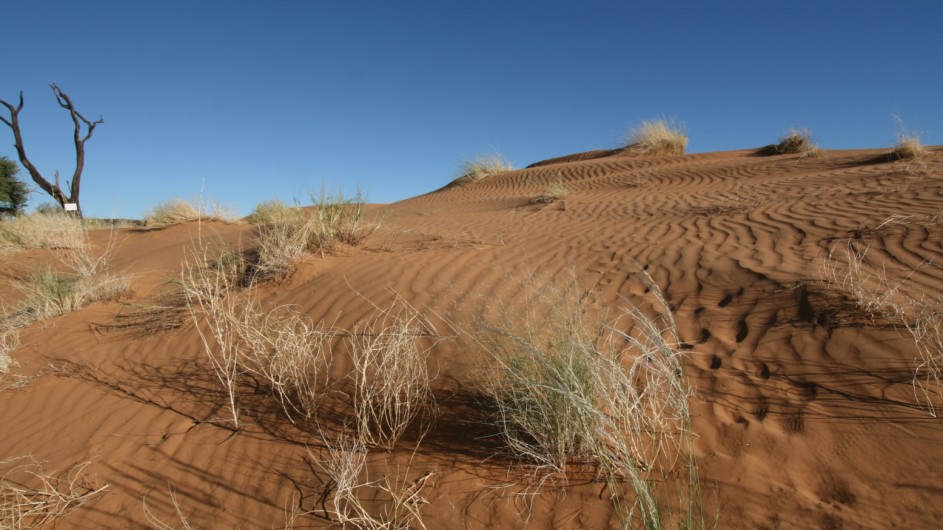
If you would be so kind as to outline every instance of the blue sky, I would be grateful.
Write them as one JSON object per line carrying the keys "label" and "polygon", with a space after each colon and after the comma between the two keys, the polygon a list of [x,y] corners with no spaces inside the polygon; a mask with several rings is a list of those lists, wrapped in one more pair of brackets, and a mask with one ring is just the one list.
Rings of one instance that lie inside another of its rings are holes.
{"label": "blue sky", "polygon": [[[88,144],[81,200],[86,215],[136,217],[163,199],[204,195],[230,205],[243,215],[266,199],[307,200],[307,190],[327,186],[363,187],[373,202],[390,202],[432,191],[452,180],[462,159],[497,151],[520,167],[550,157],[618,145],[629,129],[642,120],[669,115],[686,124],[692,153],[768,145],[789,127],[808,126],[824,148],[884,147],[894,144],[896,114],[928,144],[943,144],[943,36],[943,3],[937,0],[746,2],[464,2],[174,1],[67,1],[5,2],[0,44],[5,52],[0,98],[14,103],[22,89],[26,102],[21,118],[27,153],[44,174],[71,175],[74,165],[69,115],[57,105],[47,84],[57,82],[88,118],[105,117]],[[0,123],[0,155],[15,158],[11,131]],[[49,198],[36,193],[32,205]]]}

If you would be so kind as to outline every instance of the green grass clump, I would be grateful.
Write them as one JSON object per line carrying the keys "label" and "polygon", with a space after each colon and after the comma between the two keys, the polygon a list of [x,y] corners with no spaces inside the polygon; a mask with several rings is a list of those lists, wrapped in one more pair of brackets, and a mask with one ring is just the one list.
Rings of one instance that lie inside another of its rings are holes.
{"label": "green grass clump", "polygon": [[[674,320],[662,295],[650,277],[643,273],[645,283],[656,300],[659,316],[652,317],[638,307],[628,304],[612,323],[595,326],[596,333],[589,333],[577,285],[545,288],[527,303],[528,308],[545,307],[545,314],[531,308],[526,314],[508,318],[499,326],[485,326],[489,331],[482,342],[498,365],[485,388],[495,411],[495,423],[512,454],[544,470],[565,475],[570,464],[595,463],[607,483],[611,499],[624,524],[631,527],[660,528],[671,520],[680,520],[682,528],[705,527],[688,404],[689,391],[683,376],[682,358]],[[678,514],[670,514],[665,501],[676,497]]]}

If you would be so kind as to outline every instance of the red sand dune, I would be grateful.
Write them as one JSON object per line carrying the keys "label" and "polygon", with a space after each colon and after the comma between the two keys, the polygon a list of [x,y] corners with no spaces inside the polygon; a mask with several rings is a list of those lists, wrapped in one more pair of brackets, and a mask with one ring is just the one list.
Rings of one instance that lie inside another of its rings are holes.
{"label": "red sand dune", "polygon": [[[452,337],[445,320],[467,333],[476,313],[522,309],[524,285],[574,274],[601,310],[647,297],[636,266],[642,264],[667,297],[686,348],[685,374],[690,386],[696,458],[710,525],[719,528],[937,528],[943,520],[943,419],[932,417],[914,395],[915,344],[899,321],[866,315],[840,286],[822,283],[822,267],[831,248],[840,269],[847,240],[869,246],[866,265],[914,297],[943,292],[943,148],[932,148],[922,161],[889,161],[884,150],[824,151],[817,157],[761,156],[748,150],[683,156],[641,157],[617,151],[563,157],[461,187],[450,187],[383,207],[382,226],[359,247],[345,247],[339,255],[308,258],[288,282],[256,288],[258,301],[293,305],[310,318],[346,328],[399,297],[434,318],[443,338],[432,349],[439,419],[416,451],[408,438],[392,453],[372,451],[368,463],[373,478],[400,473],[409,482],[431,470],[421,514],[427,528],[522,528],[618,528],[618,521],[602,483],[589,474],[572,476],[567,486],[550,481],[537,488],[526,465],[511,459],[481,420],[486,416],[472,396],[486,354]],[[144,323],[133,310],[162,291],[181,271],[181,258],[199,234],[251,249],[252,226],[204,222],[153,231],[121,230],[113,266],[132,275],[133,297],[121,303],[98,304],[24,329],[13,374],[29,378],[24,385],[0,391],[0,460],[29,454],[55,472],[89,460],[85,475],[90,483],[110,486],[102,496],[59,520],[57,528],[148,528],[143,506],[171,525],[177,520],[170,491],[193,528],[282,528],[287,508],[297,504],[314,513],[298,520],[296,528],[329,528],[321,508],[324,473],[310,462],[322,454],[319,434],[281,419],[270,402],[242,388],[242,429],[236,434],[219,421],[228,417],[225,396],[187,314],[170,330],[171,316]],[[49,251],[29,251],[5,257],[0,274],[11,277],[48,258]],[[569,189],[565,200],[544,204],[529,203],[557,178]],[[5,286],[0,291],[7,306],[16,305],[17,293]],[[333,370],[340,377],[347,366],[341,361]],[[94,234],[102,246],[108,233]]]}

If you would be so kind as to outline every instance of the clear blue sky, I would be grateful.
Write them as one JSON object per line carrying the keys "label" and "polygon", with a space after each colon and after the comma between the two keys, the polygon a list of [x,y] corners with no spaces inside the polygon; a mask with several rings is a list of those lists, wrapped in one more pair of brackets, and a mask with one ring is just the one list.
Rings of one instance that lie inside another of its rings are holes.
{"label": "clear blue sky", "polygon": [[[943,2],[936,0],[745,2],[554,2],[158,1],[3,1],[1,98],[13,102],[21,89],[27,98],[21,117],[27,153],[44,174],[71,175],[74,166],[69,115],[57,106],[47,83],[58,82],[87,117],[106,119],[89,142],[81,199],[87,216],[138,216],[162,199],[204,195],[231,205],[242,215],[263,199],[302,197],[323,184],[365,188],[373,202],[390,202],[431,191],[451,181],[461,159],[496,150],[519,166],[554,156],[618,145],[629,128],[643,119],[671,115],[687,125],[690,153],[768,145],[790,126],[808,126],[824,148],[888,147],[894,143],[896,113],[929,144],[943,144]],[[10,129],[0,125],[0,155],[16,158]],[[32,205],[49,199],[39,193],[31,198]]]}

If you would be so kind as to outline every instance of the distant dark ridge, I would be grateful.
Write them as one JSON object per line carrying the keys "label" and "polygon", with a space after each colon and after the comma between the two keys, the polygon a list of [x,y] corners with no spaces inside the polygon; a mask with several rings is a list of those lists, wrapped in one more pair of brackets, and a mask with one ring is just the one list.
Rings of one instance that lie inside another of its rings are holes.
{"label": "distant dark ridge", "polygon": [[549,159],[537,162],[526,167],[530,168],[572,162],[590,160],[603,158],[621,153],[625,150],[621,148],[620,149],[602,150],[596,150],[573,154]]}

